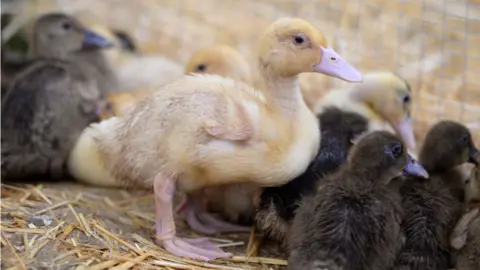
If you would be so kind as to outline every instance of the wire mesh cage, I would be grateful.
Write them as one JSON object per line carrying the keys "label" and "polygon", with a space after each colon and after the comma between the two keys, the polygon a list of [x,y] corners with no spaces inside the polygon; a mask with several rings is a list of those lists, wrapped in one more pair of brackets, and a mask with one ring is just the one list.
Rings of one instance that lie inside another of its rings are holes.
{"label": "wire mesh cage", "polygon": [[[420,141],[431,124],[440,119],[452,119],[462,121],[471,127],[478,142],[480,137],[480,83],[476,78],[480,73],[480,2],[476,0],[391,0],[387,1],[373,0],[338,0],[334,1],[320,0],[309,1],[287,0],[231,1],[211,0],[196,1],[190,0],[153,0],[131,1],[109,0],[102,1],[86,0],[43,0],[39,1],[27,1],[31,12],[35,14],[58,10],[70,13],[89,12],[100,23],[126,31],[132,35],[142,51],[160,53],[183,64],[196,49],[216,43],[222,43],[233,46],[252,60],[252,49],[259,34],[268,24],[279,17],[296,16],[312,22],[326,34],[328,39],[344,57],[364,71],[383,69],[391,70],[403,77],[412,85],[414,94],[413,116],[416,135]],[[327,90],[338,81],[325,78],[318,80],[320,88]]]}

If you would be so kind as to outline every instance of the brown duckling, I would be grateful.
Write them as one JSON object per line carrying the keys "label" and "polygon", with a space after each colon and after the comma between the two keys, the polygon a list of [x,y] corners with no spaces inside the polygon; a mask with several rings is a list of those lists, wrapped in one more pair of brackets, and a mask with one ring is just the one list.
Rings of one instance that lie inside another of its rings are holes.
{"label": "brown duckling", "polygon": [[450,237],[450,245],[456,250],[454,266],[456,270],[476,270],[480,269],[480,170],[478,166],[473,168],[466,186],[466,212],[459,221],[453,231]]}
{"label": "brown duckling", "polygon": [[98,120],[98,109],[101,104],[101,94],[94,80],[85,73],[70,56],[84,50],[97,50],[111,46],[109,42],[97,34],[86,29],[73,18],[62,14],[53,13],[42,16],[34,23],[34,49],[38,58],[28,67],[17,75],[11,85],[9,92],[2,101],[1,112],[1,140],[2,144],[1,157],[2,179],[7,180],[47,175],[56,179],[64,175],[65,160],[76,139],[91,122]]}
{"label": "brown duckling", "polygon": [[[102,37],[97,41],[105,44],[105,50],[98,50],[96,46],[90,46],[87,44],[81,49],[58,51],[53,50],[49,43],[56,43],[55,47],[65,46],[70,42],[74,42],[73,36],[69,42],[66,41],[66,36],[62,34],[60,30],[55,30],[55,20],[49,23],[45,23],[43,29],[49,28],[50,30],[41,31],[34,25],[30,39],[29,52],[29,58],[35,59],[39,57],[61,59],[67,59],[75,63],[80,72],[96,83],[96,87],[100,90],[103,96],[110,92],[115,92],[119,89],[117,76],[110,63],[105,55],[106,52],[115,47],[115,44],[94,30],[89,28],[75,17],[61,13],[54,13],[61,19],[62,17],[67,18],[83,29],[89,29],[89,33],[95,33],[96,37]],[[69,24],[65,24],[65,31],[70,31]],[[92,36],[92,40],[96,39]]]}
{"label": "brown duckling", "polygon": [[393,134],[386,131],[377,131],[361,135],[349,153],[347,163],[336,172],[326,177],[314,195],[306,196],[301,202],[289,233],[288,245],[290,252],[288,263],[288,269],[372,270],[382,270],[392,267],[397,251],[401,248],[403,234],[400,225],[402,214],[398,193],[391,190],[387,185],[391,179],[404,173],[426,178],[429,176],[424,168],[409,155],[403,141]]}
{"label": "brown duckling", "polygon": [[402,197],[402,206],[405,212],[405,217],[402,222],[402,226],[405,232],[406,240],[405,244],[397,258],[394,269],[449,269],[451,262],[451,251],[449,243],[449,236],[451,232],[461,215],[464,196],[464,178],[458,165],[469,162],[475,162],[478,151],[474,145],[469,130],[463,125],[454,121],[440,121],[429,130],[420,153],[420,162],[430,175],[429,181],[421,181],[413,177],[408,177],[400,188],[400,193]]}
{"label": "brown duckling", "polygon": [[322,140],[316,157],[303,174],[282,186],[265,188],[261,194],[256,213],[255,219],[256,227],[268,237],[279,242],[286,247],[286,235],[293,219],[301,198],[310,194],[314,194],[318,184],[325,176],[334,172],[343,164],[347,161],[347,156],[354,139],[367,130],[368,126],[367,119],[355,113],[346,112],[334,107],[325,110],[317,116],[321,130],[321,134]]}
{"label": "brown duckling", "polygon": [[[346,155],[350,146],[351,137],[366,131],[383,130],[395,133],[391,125],[402,122],[406,129],[408,138],[411,130],[410,122],[411,92],[409,84],[398,76],[390,72],[382,72],[372,72],[365,74],[363,82],[348,89],[336,89],[326,94],[316,106],[315,110],[319,117],[323,140],[317,156],[308,169],[300,176],[283,186],[279,187],[268,187],[262,193],[256,216],[256,224],[259,230],[265,232],[267,237],[283,242],[290,223],[298,206],[298,202],[302,196],[314,192],[315,187],[322,178],[317,176],[333,172],[346,161]],[[338,111],[332,113],[333,108]]]}

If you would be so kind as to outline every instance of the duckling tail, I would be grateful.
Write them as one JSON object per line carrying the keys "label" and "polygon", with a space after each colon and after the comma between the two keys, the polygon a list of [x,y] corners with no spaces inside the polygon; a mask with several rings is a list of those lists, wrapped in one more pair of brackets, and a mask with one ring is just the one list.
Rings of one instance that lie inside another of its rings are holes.
{"label": "duckling tail", "polygon": [[[95,127],[91,125],[84,130],[76,142],[70,153],[67,165],[70,175],[80,182],[91,185],[107,187],[121,187],[120,183],[112,177],[105,166],[104,160],[100,154],[99,147],[93,136]],[[111,121],[110,119],[103,122]],[[99,125],[106,124],[108,123],[102,123]],[[96,126],[100,124],[92,124]]]}

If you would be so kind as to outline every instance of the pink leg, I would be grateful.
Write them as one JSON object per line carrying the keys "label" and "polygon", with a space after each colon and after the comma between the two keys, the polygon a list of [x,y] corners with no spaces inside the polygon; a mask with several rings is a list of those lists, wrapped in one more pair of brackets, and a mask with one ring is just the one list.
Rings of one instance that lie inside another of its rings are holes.
{"label": "pink leg", "polygon": [[196,239],[183,239],[176,236],[175,225],[173,215],[173,197],[175,189],[175,180],[167,178],[161,175],[157,175],[154,182],[154,186],[156,209],[156,231],[157,237],[162,243],[165,249],[174,255],[179,256],[208,261],[217,258],[224,258],[232,256],[232,254],[225,252],[204,238]]}
{"label": "pink leg", "polygon": [[208,225],[212,228],[218,232],[249,232],[251,231],[251,227],[247,226],[243,226],[231,223],[224,220],[211,213],[206,212],[204,213],[199,214],[199,220]]}
{"label": "pink leg", "polygon": [[252,229],[250,227],[233,224],[223,220],[208,212],[202,206],[201,195],[188,195],[187,201],[186,212],[186,218],[187,222],[191,228],[197,232],[209,235],[218,233],[229,232],[248,232]]}
{"label": "pink leg", "polygon": [[182,198],[182,200],[179,204],[175,209],[175,213],[177,213],[177,214],[185,210],[185,208],[187,204],[187,197],[185,194]]}

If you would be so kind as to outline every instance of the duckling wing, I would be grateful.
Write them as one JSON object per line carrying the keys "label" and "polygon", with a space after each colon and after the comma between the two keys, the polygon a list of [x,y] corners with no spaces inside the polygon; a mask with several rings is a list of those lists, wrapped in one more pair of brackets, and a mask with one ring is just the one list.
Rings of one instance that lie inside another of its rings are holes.
{"label": "duckling wing", "polygon": [[217,103],[215,109],[215,113],[205,120],[203,124],[204,130],[211,136],[221,140],[242,141],[247,140],[253,136],[254,132],[253,126],[251,122],[248,118],[248,113],[242,104],[234,101],[234,102]]}

